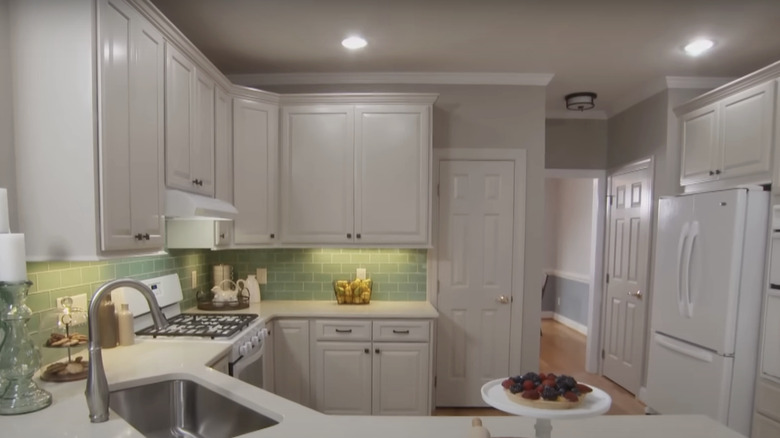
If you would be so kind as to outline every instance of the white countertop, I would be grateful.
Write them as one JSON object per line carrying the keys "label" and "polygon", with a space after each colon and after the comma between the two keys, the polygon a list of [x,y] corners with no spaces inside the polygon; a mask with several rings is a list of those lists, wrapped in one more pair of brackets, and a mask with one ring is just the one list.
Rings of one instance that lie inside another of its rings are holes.
{"label": "white countertop", "polygon": [[[403,438],[424,437],[466,437],[472,419],[467,417],[379,417],[327,416],[210,369],[206,365],[225,352],[228,344],[221,342],[186,340],[159,340],[139,339],[136,345],[103,350],[106,371],[111,390],[175,378],[193,380],[279,422],[276,426],[245,435],[249,437],[302,437],[335,438],[350,437]],[[0,416],[0,429],[4,438],[19,437],[138,437],[143,436],[112,412],[109,422],[90,424],[84,394],[85,382],[53,383],[39,381],[40,386],[53,394],[53,405],[38,412],[14,416]],[[696,438],[737,438],[741,435],[704,416],[604,416],[583,420],[554,420],[552,437],[569,437],[594,438],[630,436],[634,438],[669,436]],[[260,308],[251,307],[245,311],[258,313],[267,320],[276,317],[343,317],[430,318],[436,316],[435,310],[426,308],[422,303],[373,303],[367,306],[340,306],[323,303],[274,301],[261,303]],[[521,417],[486,417],[482,419],[493,436],[533,436],[534,419]]]}
{"label": "white countertop", "polygon": [[[276,318],[315,318],[319,317],[338,318],[384,318],[423,319],[438,318],[438,311],[428,302],[403,302],[375,301],[365,305],[339,305],[334,301],[296,301],[274,300],[250,304],[249,308],[231,311],[237,313],[255,313],[267,321]],[[195,308],[185,310],[189,312],[218,313],[223,310],[207,311],[202,311]]]}

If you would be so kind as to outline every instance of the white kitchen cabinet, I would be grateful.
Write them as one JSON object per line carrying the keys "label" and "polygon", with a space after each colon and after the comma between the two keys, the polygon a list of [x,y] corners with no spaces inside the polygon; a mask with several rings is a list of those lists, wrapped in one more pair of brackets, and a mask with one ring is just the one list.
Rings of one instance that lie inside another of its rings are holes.
{"label": "white kitchen cabinet", "polygon": [[232,99],[228,92],[218,85],[215,89],[214,114],[214,132],[215,140],[214,144],[215,182],[215,197],[232,205],[233,203],[233,189],[234,183],[233,179],[234,175],[233,170],[233,151],[232,136],[233,132]]}
{"label": "white kitchen cabinet", "polygon": [[164,88],[164,41],[161,34],[122,0],[106,0],[99,3],[99,22],[100,74],[98,88],[100,103],[100,164],[102,249],[106,251],[136,249],[159,249],[163,247],[162,186],[162,156],[164,141],[163,120]]}
{"label": "white kitchen cabinet", "polygon": [[16,2],[9,11],[11,55],[8,60],[9,72],[14,78],[13,123],[15,145],[19,227],[25,235],[28,261],[67,261],[96,260],[107,257],[157,252],[163,248],[162,186],[164,53],[162,36],[144,17],[122,0],[76,0],[67,2]]}
{"label": "white kitchen cabinet", "polygon": [[373,370],[373,389],[372,410],[374,415],[428,415],[429,349],[429,343],[384,343],[374,342]]}
{"label": "white kitchen cabinet", "polygon": [[759,414],[755,414],[753,424],[751,435],[752,438],[777,438],[780,434],[780,422],[768,418]]}
{"label": "white kitchen cabinet", "polygon": [[274,98],[257,91],[245,89],[233,99],[233,127],[234,183],[233,202],[239,213],[234,222],[234,245],[239,246],[260,246],[272,244],[279,240],[277,230],[279,177],[278,170],[278,104],[274,103]]}
{"label": "white kitchen cabinet", "polygon": [[284,244],[301,245],[314,244],[396,246],[427,246],[429,242],[431,114],[434,95],[385,95],[337,96],[300,95],[283,97],[281,146],[282,240]]}
{"label": "white kitchen cabinet", "polygon": [[425,244],[428,240],[428,220],[430,187],[429,174],[431,149],[430,144],[430,107],[425,105],[357,105],[355,111],[355,155],[356,159],[355,212],[355,242],[366,244]]}
{"label": "white kitchen cabinet", "polygon": [[166,185],[170,187],[210,196],[214,196],[214,81],[204,74],[198,71],[194,62],[170,43],[166,43],[166,116],[165,120],[166,134]]}
{"label": "white kitchen cabinet", "polygon": [[[776,81],[765,81],[757,85],[731,93],[721,90],[722,97],[704,106],[698,106],[695,101],[684,105],[679,109],[681,130],[681,170],[680,181],[682,186],[719,181],[732,181],[736,184],[747,183],[765,183],[771,180],[771,161],[775,123]],[[715,188],[726,187],[721,184]]]}
{"label": "white kitchen cabinet", "polygon": [[312,392],[314,396],[314,409],[326,414],[349,415],[370,415],[372,411],[372,359],[370,342],[343,342],[317,341],[312,350]]}
{"label": "white kitchen cabinet", "polygon": [[[762,353],[761,365],[760,369],[761,375],[776,379],[780,382],[780,290],[770,289],[766,297],[764,305]],[[778,400],[780,403],[780,396]]]}
{"label": "white kitchen cabinet", "polygon": [[277,395],[305,406],[310,406],[310,369],[309,321],[293,319],[288,320],[283,319],[274,321],[273,332],[274,390]]}
{"label": "white kitchen cabinet", "polygon": [[282,242],[287,243],[322,243],[343,244],[353,241],[354,225],[353,195],[354,179],[354,108],[350,105],[327,105],[309,106],[282,107],[282,150],[281,167]]}

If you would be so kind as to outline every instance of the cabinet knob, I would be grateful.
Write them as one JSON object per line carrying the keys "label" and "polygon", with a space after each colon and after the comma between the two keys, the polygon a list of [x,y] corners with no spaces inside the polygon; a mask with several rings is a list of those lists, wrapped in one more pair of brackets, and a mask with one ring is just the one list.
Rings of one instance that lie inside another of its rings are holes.
{"label": "cabinet knob", "polygon": [[717,169],[716,168],[715,173],[716,175],[720,175],[721,174],[721,170]]}
{"label": "cabinet knob", "polygon": [[352,238],[352,234],[351,233],[347,233],[346,236],[349,240],[350,239]]}
{"label": "cabinet knob", "polygon": [[143,235],[140,233],[139,233],[135,235],[134,234],[134,238],[139,241],[143,239]]}
{"label": "cabinet knob", "polygon": [[147,233],[142,236],[144,240],[150,240],[150,235]]}
{"label": "cabinet knob", "polygon": [[380,349],[378,348],[375,349],[375,354],[380,354]]}
{"label": "cabinet knob", "polygon": [[225,239],[225,233],[220,233],[219,237],[221,238],[219,239]]}
{"label": "cabinet knob", "polygon": [[364,351],[365,354],[369,354],[370,352],[369,348],[365,348]]}
{"label": "cabinet knob", "polygon": [[712,176],[716,173],[715,172],[711,170],[710,172],[709,170],[709,175]]}
{"label": "cabinet knob", "polygon": [[193,181],[192,179],[192,184],[194,185],[198,185],[198,179],[194,179]]}
{"label": "cabinet knob", "polygon": [[274,239],[275,238],[275,234],[273,233],[271,233],[270,236],[271,239]]}
{"label": "cabinet knob", "polygon": [[357,233],[356,236],[357,239],[360,239],[361,238],[361,234],[359,233]]}

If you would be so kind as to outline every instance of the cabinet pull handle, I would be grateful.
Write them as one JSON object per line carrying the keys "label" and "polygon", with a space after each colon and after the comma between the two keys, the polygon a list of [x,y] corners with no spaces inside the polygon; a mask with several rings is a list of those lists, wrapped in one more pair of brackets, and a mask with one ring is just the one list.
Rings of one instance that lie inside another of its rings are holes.
{"label": "cabinet pull handle", "polygon": [[198,181],[199,180],[195,179],[193,181],[192,179],[192,184],[194,185],[198,185]]}
{"label": "cabinet pull handle", "polygon": [[364,351],[365,354],[369,354],[370,352],[369,348],[365,348]]}
{"label": "cabinet pull handle", "polygon": [[139,233],[135,235],[134,234],[134,238],[139,241],[143,239],[143,235],[140,233]]}
{"label": "cabinet pull handle", "polygon": [[273,233],[271,233],[270,236],[271,239],[274,239],[275,238],[275,234]]}
{"label": "cabinet pull handle", "polygon": [[225,233],[220,233],[219,237],[221,238],[219,239],[225,239]]}
{"label": "cabinet pull handle", "polygon": [[375,349],[375,354],[380,354],[380,349],[378,348]]}
{"label": "cabinet pull handle", "polygon": [[143,235],[143,239],[146,240],[150,240],[150,235],[147,233]]}
{"label": "cabinet pull handle", "polygon": [[338,329],[338,328],[334,330],[338,333],[352,333],[352,329]]}
{"label": "cabinet pull handle", "polygon": [[346,236],[349,240],[350,239],[352,238],[352,234],[351,233],[347,233]]}
{"label": "cabinet pull handle", "polygon": [[709,173],[710,176],[712,176],[716,173],[714,171],[710,170]]}
{"label": "cabinet pull handle", "polygon": [[359,233],[357,233],[356,236],[357,239],[360,239],[361,238],[361,234]]}
{"label": "cabinet pull handle", "polygon": [[717,169],[716,168],[715,173],[716,175],[720,175],[721,174],[721,170]]}
{"label": "cabinet pull handle", "polygon": [[407,329],[405,330],[401,330],[393,329],[393,333],[396,334],[409,334],[410,332],[411,331]]}

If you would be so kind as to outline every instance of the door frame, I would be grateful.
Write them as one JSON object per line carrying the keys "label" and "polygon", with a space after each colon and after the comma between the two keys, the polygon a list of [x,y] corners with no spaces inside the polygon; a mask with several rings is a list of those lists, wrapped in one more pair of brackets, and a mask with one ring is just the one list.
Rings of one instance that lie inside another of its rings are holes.
{"label": "door frame", "polygon": [[604,291],[605,268],[605,259],[604,255],[605,247],[607,204],[607,172],[603,170],[571,169],[545,169],[545,180],[549,178],[571,179],[576,178],[586,178],[594,180],[594,189],[592,206],[591,247],[591,253],[588,306],[588,318],[587,322],[588,334],[586,339],[585,368],[587,372],[597,374],[600,370],[601,328],[602,322],[602,303]]}
{"label": "door frame", "polygon": [[[439,194],[438,187],[440,175],[440,162],[450,160],[479,161],[514,161],[514,201],[512,299],[512,306],[510,320],[510,360],[509,369],[519,369],[520,365],[522,337],[523,333],[522,327],[524,307],[523,301],[525,274],[525,243],[526,227],[517,227],[517,218],[522,218],[524,226],[526,221],[526,186],[527,170],[526,149],[469,148],[433,148],[433,156],[431,218],[431,246],[428,252],[427,263],[427,300],[436,308],[438,303],[438,270]],[[431,372],[436,368],[436,346],[434,342]],[[434,388],[431,406],[435,408],[436,404]],[[436,335],[436,324],[434,324],[434,341],[438,342]],[[539,318],[542,312],[539,308]]]}
{"label": "door frame", "polygon": [[[645,302],[645,310],[644,357],[642,368],[640,391],[634,396],[641,400],[640,394],[643,390],[646,376],[650,329],[650,308],[652,303],[653,271],[655,244],[654,238],[655,232],[655,218],[656,212],[655,201],[655,157],[651,156],[631,162],[625,165],[607,170],[607,180],[605,201],[611,190],[613,177],[624,174],[648,168],[650,209],[649,220],[647,283],[648,298]],[[609,248],[605,245],[602,262],[604,267],[603,275],[601,279],[602,289],[606,295],[607,286],[606,277],[609,255]],[[605,244],[611,232],[609,228],[611,217],[609,205],[605,203],[606,217],[605,225],[604,242]],[[603,349],[603,337],[605,333],[605,328],[602,323],[599,333],[599,344]],[[607,300],[601,299],[600,310],[602,317],[606,314]],[[603,376],[603,362],[599,353],[598,360],[598,374]]]}

